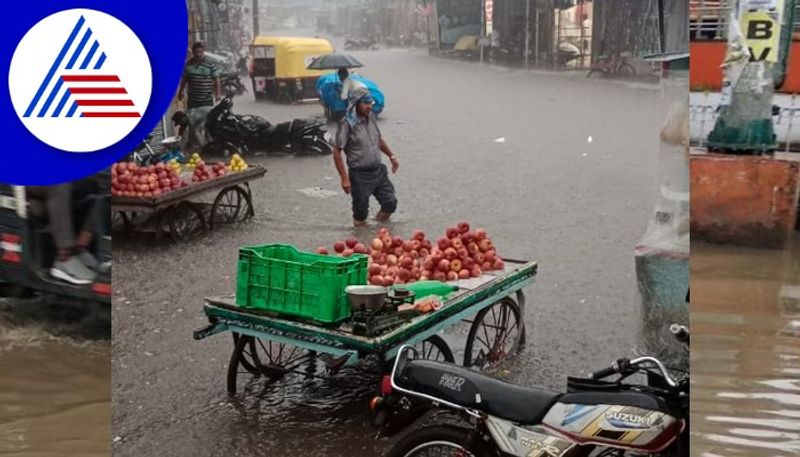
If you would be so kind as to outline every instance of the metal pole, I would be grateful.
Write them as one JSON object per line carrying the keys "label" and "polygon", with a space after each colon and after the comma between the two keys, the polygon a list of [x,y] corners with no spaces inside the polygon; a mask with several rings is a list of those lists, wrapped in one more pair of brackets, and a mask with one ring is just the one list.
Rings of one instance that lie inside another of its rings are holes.
{"label": "metal pole", "polygon": [[524,68],[527,69],[529,68],[529,51],[530,29],[530,25],[529,21],[530,17],[530,0],[526,0],[525,9],[525,28],[524,63]]}
{"label": "metal pole", "polygon": [[536,34],[534,38],[534,60],[536,65],[539,66],[540,62],[539,61],[539,40],[541,21],[541,13],[538,8],[534,5],[535,9],[534,15],[536,24],[535,31],[536,29]]}
{"label": "metal pole", "polygon": [[259,21],[259,5],[258,0],[252,0],[252,4],[253,26],[253,37],[260,36]]}

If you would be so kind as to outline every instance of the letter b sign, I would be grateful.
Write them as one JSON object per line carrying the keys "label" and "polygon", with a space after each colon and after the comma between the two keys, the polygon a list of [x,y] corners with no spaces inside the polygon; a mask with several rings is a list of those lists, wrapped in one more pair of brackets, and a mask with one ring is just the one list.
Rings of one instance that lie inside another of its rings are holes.
{"label": "letter b sign", "polygon": [[753,20],[748,23],[746,39],[751,40],[768,40],[772,38],[773,34],[773,27],[774,23],[771,21]]}

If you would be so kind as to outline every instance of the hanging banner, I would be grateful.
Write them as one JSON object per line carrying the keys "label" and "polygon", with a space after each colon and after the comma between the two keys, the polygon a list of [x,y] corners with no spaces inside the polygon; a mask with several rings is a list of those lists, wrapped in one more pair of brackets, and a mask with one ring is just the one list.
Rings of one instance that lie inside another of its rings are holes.
{"label": "hanging banner", "polygon": [[763,61],[774,63],[778,62],[782,22],[783,0],[750,0],[746,10],[742,13],[740,21],[741,25],[741,31],[744,36],[750,51],[752,61]]}
{"label": "hanging banner", "polygon": [[493,7],[493,0],[484,0],[485,20],[484,18],[485,26],[485,34],[487,37],[491,35],[492,31]]}

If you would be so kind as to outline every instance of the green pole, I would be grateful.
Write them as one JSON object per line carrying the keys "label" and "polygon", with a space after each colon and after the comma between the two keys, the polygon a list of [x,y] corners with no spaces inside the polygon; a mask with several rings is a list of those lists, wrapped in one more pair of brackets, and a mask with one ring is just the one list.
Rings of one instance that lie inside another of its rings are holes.
{"label": "green pole", "polygon": [[[737,80],[731,81],[727,78],[722,92],[721,111],[714,127],[708,138],[708,151],[735,154],[772,154],[777,147],[772,118],[772,106],[774,89],[780,85],[785,77],[792,33],[795,0],[783,0],[783,11],[765,9],[770,2],[760,0],[752,7],[749,0],[739,0],[736,14],[751,58],[745,63]],[[736,34],[728,33],[729,50],[736,45]]]}

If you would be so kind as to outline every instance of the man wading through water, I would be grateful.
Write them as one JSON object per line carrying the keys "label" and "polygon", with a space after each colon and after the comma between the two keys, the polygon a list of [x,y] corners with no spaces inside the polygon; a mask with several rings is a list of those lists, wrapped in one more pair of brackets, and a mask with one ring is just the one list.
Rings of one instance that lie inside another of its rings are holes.
{"label": "man wading through water", "polygon": [[[382,207],[375,217],[380,222],[387,222],[398,206],[394,187],[389,178],[387,168],[381,161],[381,151],[389,158],[392,166],[392,172],[396,173],[399,167],[399,162],[382,136],[372,109],[373,100],[367,89],[357,88],[349,93],[347,113],[339,123],[336,135],[333,153],[334,162],[341,179],[341,185],[345,193],[350,194],[352,198],[353,221],[356,227],[365,226],[368,215],[370,196],[374,195]],[[341,156],[341,150],[346,154],[347,170]]]}
{"label": "man wading through water", "polygon": [[204,130],[204,123],[215,102],[221,99],[221,91],[220,72],[217,67],[205,59],[205,49],[203,43],[195,43],[192,47],[192,57],[186,64],[178,93],[178,100],[182,101],[184,97],[184,89],[188,86],[187,113],[189,121],[189,136],[184,148],[185,152],[190,152],[194,146],[201,147],[204,143],[204,138],[200,132]]}

